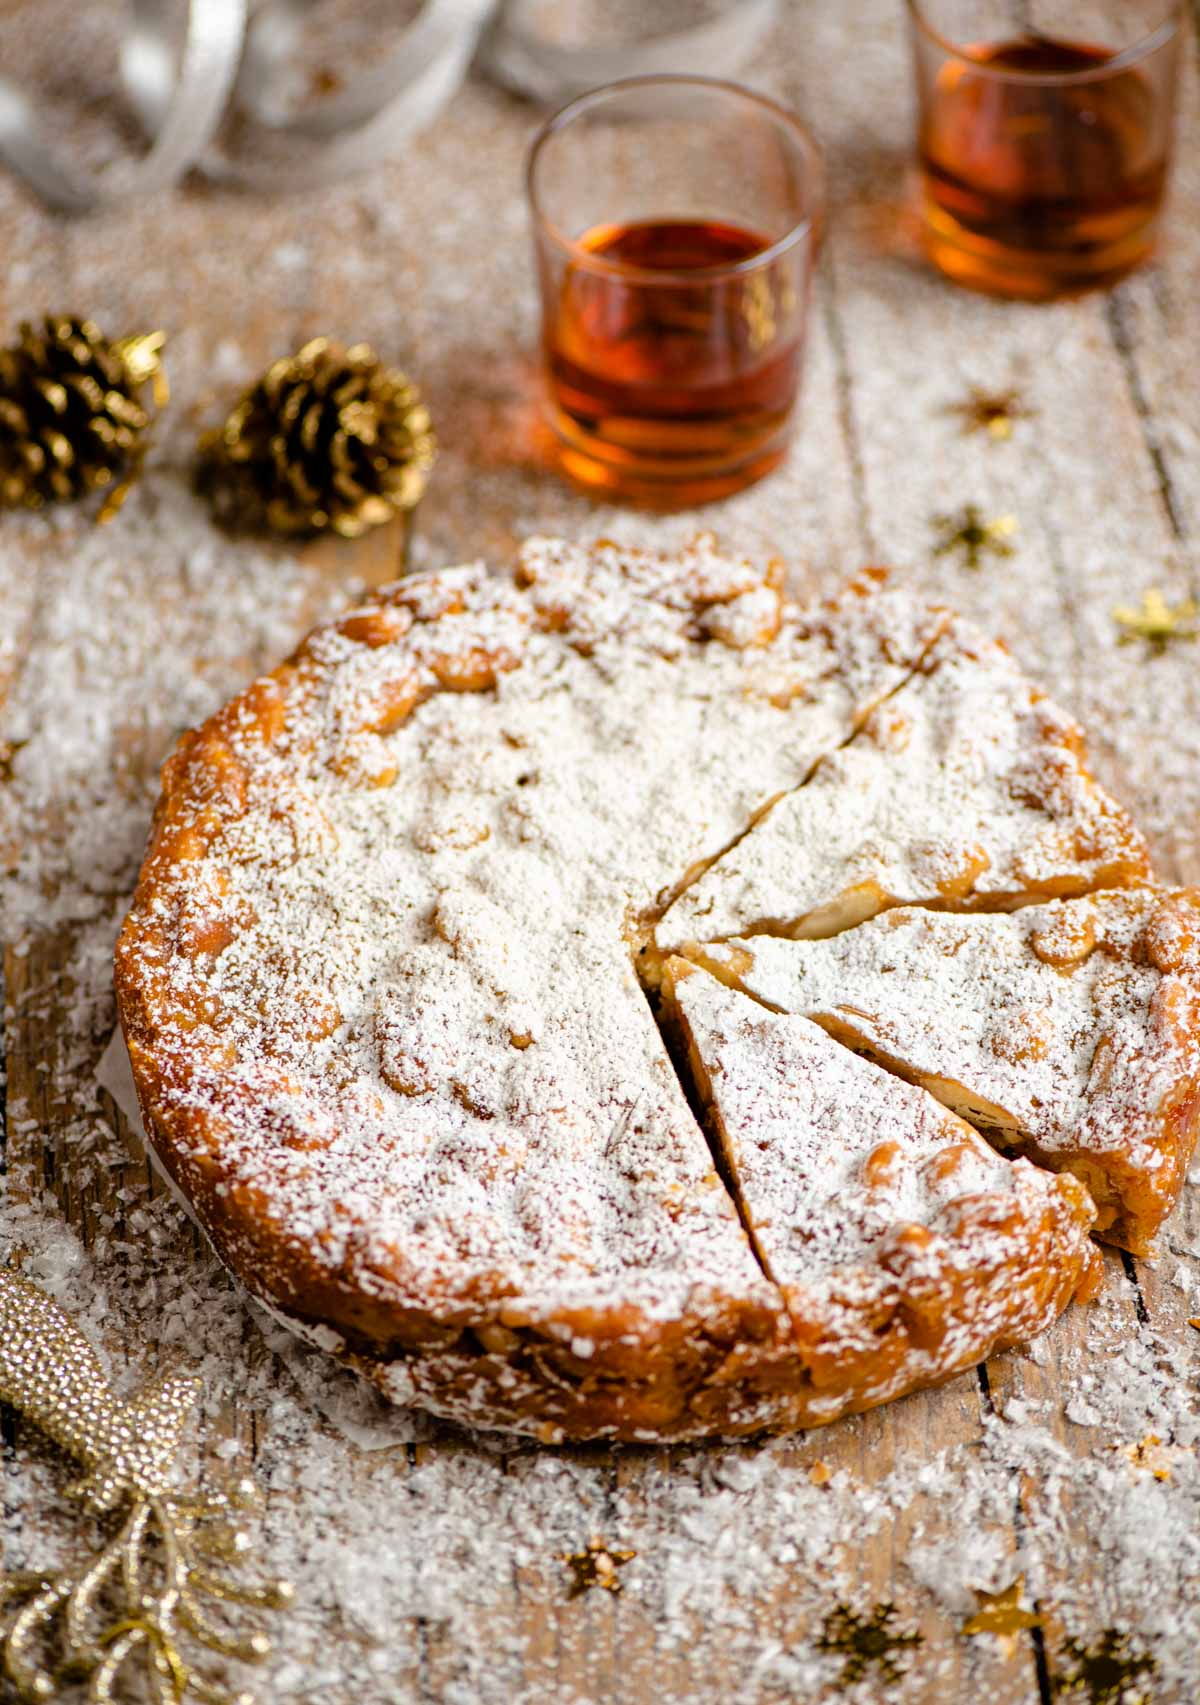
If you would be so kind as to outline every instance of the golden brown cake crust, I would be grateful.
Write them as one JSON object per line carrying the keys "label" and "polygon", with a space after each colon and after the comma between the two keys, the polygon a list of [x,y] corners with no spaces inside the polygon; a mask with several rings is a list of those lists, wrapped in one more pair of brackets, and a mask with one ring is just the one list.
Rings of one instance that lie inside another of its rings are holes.
{"label": "golden brown cake crust", "polygon": [[287,661],[181,740],[166,764],[149,850],[115,957],[119,1008],[147,1129],[164,1164],[226,1263],[250,1291],[401,1400],[473,1425],[510,1427],[545,1437],[683,1438],[810,1426],[927,1382],[1043,1325],[1090,1282],[1085,1198],[979,1224],[978,1235],[1030,1274],[1017,1305],[934,1371],[900,1347],[880,1374],[847,1376],[798,1339],[785,1291],[763,1270],[675,1072],[632,966],[656,916],[776,798],[797,787],[915,673],[948,623],[947,613],[896,594],[874,570],[838,598],[806,611],[783,598],[778,572],[719,555],[705,537],[677,556],[533,540],[508,578],[468,568],[412,577],[311,635]]}

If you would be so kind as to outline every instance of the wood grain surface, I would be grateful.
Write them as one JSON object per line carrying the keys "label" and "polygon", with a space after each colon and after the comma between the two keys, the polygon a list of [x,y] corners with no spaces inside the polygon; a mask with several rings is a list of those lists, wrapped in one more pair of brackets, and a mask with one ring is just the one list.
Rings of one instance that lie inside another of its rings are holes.
{"label": "wood grain surface", "polygon": [[[403,529],[296,552],[214,536],[203,578],[170,537],[194,435],[265,362],[318,331],[368,339],[419,377],[432,406],[443,452],[411,539],[413,563],[503,555],[528,530],[678,539],[703,524],[744,550],[781,553],[799,586],[831,585],[864,560],[884,561],[1005,637],[1028,667],[1089,726],[1098,771],[1146,823],[1164,877],[1200,882],[1200,647],[1181,644],[1158,657],[1122,640],[1111,611],[1159,585],[1172,599],[1196,593],[1200,493],[1200,137],[1192,16],[1169,237],[1158,263],[1111,294],[1035,309],[958,293],[927,272],[915,249],[909,177],[911,110],[902,8],[892,0],[792,5],[748,79],[794,105],[820,136],[830,167],[830,214],[812,319],[799,437],[787,467],[760,487],[704,514],[651,520],[601,509],[566,489],[546,465],[533,394],[534,302],[520,185],[521,156],[538,114],[483,83],[473,83],[403,161],[322,193],[270,201],[189,184],[173,194],[73,223],[53,218],[0,175],[3,328],[44,309],[89,312],[114,332],[163,325],[174,395],[149,475],[99,545],[87,517],[0,522],[4,566],[0,687],[20,715],[73,716],[40,696],[44,679],[100,703],[107,675],[134,707],[139,670],[155,676],[145,706],[47,765],[42,823],[20,817],[0,847],[15,867],[32,834],[57,847],[80,803],[80,748],[93,786],[129,797],[128,824],[107,865],[86,877],[52,858],[44,902],[5,929],[6,1192],[29,1229],[19,1260],[57,1216],[78,1233],[97,1285],[119,1297],[141,1206],[155,1204],[154,1290],[131,1316],[105,1317],[101,1337],[114,1366],[148,1368],[188,1348],[155,1336],[168,1297],[212,1260],[156,1183],[136,1140],[105,1101],[120,1142],[96,1165],[94,1066],[114,1022],[109,986],[94,961],[97,916],[115,925],[135,871],[158,762],[197,697],[215,704],[357,584],[387,579],[403,565]],[[272,1669],[261,1696],[275,1700],[736,1700],[834,1697],[836,1664],[789,1671],[770,1654],[810,1652],[820,1623],[812,1593],[757,1592],[750,1537],[727,1639],[718,1615],[689,1642],[664,1639],[659,1599],[637,1588],[567,1600],[556,1554],[511,1548],[493,1594],[464,1620],[394,1613],[364,1633],[337,1594],[314,1595],[298,1655]],[[772,1448],[770,1473],[806,1482],[819,1463],[867,1494],[911,1468],[978,1456],[989,1428],[1035,1404],[1067,1457],[1099,1450],[1095,1429],[1068,1418],[1081,1365],[1138,1334],[1194,1385],[1199,1337],[1176,1268],[1200,1263],[1200,1192],[1193,1185],[1164,1236],[1165,1262],[1108,1258],[1103,1309],[1070,1312],[1035,1356],[1015,1351],[941,1389]],[[994,1641],[962,1638],[961,1618],[910,1563],[953,1539],[962,1514],[912,1473],[902,1500],[881,1495],[878,1519],[834,1537],[827,1600],[849,1587],[863,1604],[891,1598],[925,1642],[900,1685],[868,1679],[866,1698],[1047,1702],[1064,1675],[1062,1599],[1153,1640],[1165,1614],[1198,1633],[1196,1584],[1166,1564],[1153,1616],[1133,1600],[1091,1504],[1055,1503],[1061,1543],[1038,1550],[1044,1626],[1006,1655]],[[404,1545],[405,1511],[435,1458],[448,1486],[480,1480],[478,1521],[520,1525],[519,1478],[539,1473],[530,1447],[480,1457],[467,1436],[436,1428],[393,1450],[326,1449],[377,1535],[347,1529],[346,1546]],[[577,1528],[682,1529],[716,1473],[760,1472],[756,1446],[723,1451],[560,1452]],[[275,1510],[301,1502],[266,1392],[290,1403],[290,1378],[220,1275],[211,1276],[230,1323],[229,1379],[210,1395],[202,1462],[256,1466]],[[65,128],[96,153],[129,140],[103,123],[105,77],[64,6],[7,5],[0,12],[0,58],[64,99]],[[4,1554],[25,1557],[45,1495],[35,1442],[5,1416]],[[936,519],[969,503],[1016,520],[1015,555],[968,570],[951,554],[933,555]],[[1046,1473],[1038,1462],[1014,1465],[991,1521],[993,1546],[1016,1556],[1045,1525]],[[973,386],[1019,389],[1029,413],[1006,442],[964,432],[953,410]],[[103,549],[94,643],[63,656],[88,563]],[[261,621],[238,592],[239,561],[260,593],[272,551],[280,562],[281,605]],[[176,696],[158,664],[166,643],[197,672]],[[1196,1698],[1177,1680],[1152,1698]]]}

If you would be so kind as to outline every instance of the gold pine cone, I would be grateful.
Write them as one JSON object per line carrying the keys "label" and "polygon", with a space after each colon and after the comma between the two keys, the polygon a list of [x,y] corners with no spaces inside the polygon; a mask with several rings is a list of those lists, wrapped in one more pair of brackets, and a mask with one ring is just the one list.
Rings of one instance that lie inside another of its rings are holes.
{"label": "gold pine cone", "polygon": [[399,371],[385,367],[366,344],[343,347],[322,337],[305,344],[295,355],[276,361],[242,398],[221,429],[204,434],[199,445],[198,482],[213,500],[219,518],[229,523],[263,526],[285,534],[311,534],[329,530],[352,539],[416,504],[425,487],[435,444],[430,418],[415,386]]}
{"label": "gold pine cone", "polygon": [[161,358],[165,334],[157,331],[110,342],[92,321],[68,316],[46,316],[40,327],[30,322],[21,323],[16,344],[0,349],[0,508],[39,508],[51,502],[74,500],[99,490],[108,492],[98,517],[106,521],[118,509],[144,460],[153,413],[141,399],[145,385],[151,383],[153,404],[160,406],[168,399]]}

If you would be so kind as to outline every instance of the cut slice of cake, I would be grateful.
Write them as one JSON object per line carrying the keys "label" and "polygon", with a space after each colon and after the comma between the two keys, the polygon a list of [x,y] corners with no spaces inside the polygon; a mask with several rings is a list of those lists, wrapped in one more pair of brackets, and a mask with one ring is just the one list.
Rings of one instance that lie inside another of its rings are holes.
{"label": "cut slice of cake", "polygon": [[974,1130],[927,1094],[844,1048],[804,1017],[773,1014],[684,959],[670,960],[665,984],[668,1007],[678,1025],[732,1185],[765,1269],[781,1288],[812,1388],[806,1419],[812,1424],[940,1380],[1042,1329],[1077,1295],[1090,1295],[1099,1277],[1099,1258],[1088,1237],[1093,1207],[1079,1183],[997,1155]]}
{"label": "cut slice of cake", "polygon": [[1200,1105],[1200,892],[1130,888],[998,914],[959,914],[901,907],[830,940],[792,941],[760,935],[695,950],[701,963],[779,1011],[807,1015],[848,1046],[868,1053],[983,1129],[996,1145],[1082,1179],[1096,1201],[1098,1230],[1106,1239],[1140,1254],[1177,1198],[1195,1142]]}
{"label": "cut slice of cake", "polygon": [[666,911],[655,936],[661,952],[675,951],[688,942],[762,931],[802,938],[826,937],[899,903],[1000,909],[1034,898],[1062,897],[1146,879],[1150,869],[1145,842],[1125,811],[1098,786],[1087,769],[1082,733],[1074,721],[1032,686],[1000,644],[980,640],[959,619],[936,640],[921,671],[875,708],[854,740],[822,761],[807,784],[784,795]]}

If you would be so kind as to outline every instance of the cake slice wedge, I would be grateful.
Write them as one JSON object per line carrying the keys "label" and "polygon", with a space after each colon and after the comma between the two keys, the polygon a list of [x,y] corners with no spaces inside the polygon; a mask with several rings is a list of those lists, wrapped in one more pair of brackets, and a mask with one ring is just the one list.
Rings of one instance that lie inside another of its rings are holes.
{"label": "cake slice wedge", "polygon": [[1116,890],[1000,914],[959,914],[900,907],[832,939],[800,942],[758,935],[695,950],[702,964],[776,1010],[810,1016],[836,1038],[905,1076],[984,1131],[995,1146],[1080,1178],[1096,1201],[1098,1234],[1141,1254],[1178,1196],[1195,1143],[1200,1109],[1200,891],[1144,889]]}
{"label": "cake slice wedge", "polygon": [[720,1155],[765,1270],[780,1287],[809,1382],[805,1420],[811,1425],[941,1380],[1046,1327],[1074,1297],[1091,1295],[1099,1278],[1099,1257],[1089,1238],[1093,1206],[1079,1183],[997,1155],[974,1130],[927,1094],[844,1048],[804,1017],[774,1014],[685,960],[671,959],[664,982],[668,1013],[680,1030]]}
{"label": "cake slice wedge", "polygon": [[1001,644],[980,639],[960,618],[942,632],[914,677],[877,705],[853,740],[821,761],[806,784],[780,797],[733,847],[712,864],[666,911],[655,933],[660,952],[678,951],[687,942],[762,931],[804,939],[831,935],[897,904],[920,903],[955,909],[995,909],[1147,880],[1150,866],[1144,840],[1123,808],[1099,787],[1089,772],[1080,727],[1029,682]]}

